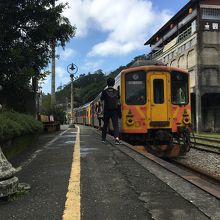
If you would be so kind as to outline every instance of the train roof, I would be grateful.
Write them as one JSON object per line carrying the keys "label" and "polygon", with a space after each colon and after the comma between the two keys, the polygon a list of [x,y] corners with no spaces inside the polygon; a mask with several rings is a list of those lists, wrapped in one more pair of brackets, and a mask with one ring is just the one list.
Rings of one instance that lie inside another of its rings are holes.
{"label": "train roof", "polygon": [[183,72],[181,73],[189,74],[186,70],[176,67],[171,66],[157,65],[138,65],[140,66],[136,66],[132,67],[122,70],[121,74],[127,73],[128,72],[142,70],[144,69],[146,71],[170,71],[168,72],[174,71]]}
{"label": "train roof", "polygon": [[150,66],[154,65],[159,66],[166,66],[166,64],[161,61],[157,60],[138,60],[134,62],[131,66],[131,67],[144,66]]}
{"label": "train roof", "polygon": [[93,101],[89,102],[83,105],[82,108],[87,107],[92,103],[92,102]]}

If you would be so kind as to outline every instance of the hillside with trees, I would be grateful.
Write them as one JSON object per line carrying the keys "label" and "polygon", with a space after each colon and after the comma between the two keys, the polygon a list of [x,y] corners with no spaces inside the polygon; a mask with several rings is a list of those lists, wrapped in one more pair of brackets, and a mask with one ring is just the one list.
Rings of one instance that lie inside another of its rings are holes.
{"label": "hillside with trees", "polygon": [[[128,68],[136,61],[146,59],[146,55],[141,55],[136,57],[130,62],[125,66],[121,66],[107,75],[101,70],[100,69],[91,74],[91,73],[86,74],[82,74],[75,80],[73,85],[74,87],[74,107],[77,107],[89,102],[93,100],[103,89],[106,85],[106,81],[108,77],[112,77],[115,78],[123,69]],[[66,106],[68,102],[69,104],[70,102],[70,94],[71,88],[70,84],[68,84],[58,91],[56,93],[56,99],[57,105]],[[45,101],[50,99],[50,95],[48,94],[49,95],[44,95],[43,102],[43,106],[46,106],[46,103],[48,103],[48,107],[51,104]]]}

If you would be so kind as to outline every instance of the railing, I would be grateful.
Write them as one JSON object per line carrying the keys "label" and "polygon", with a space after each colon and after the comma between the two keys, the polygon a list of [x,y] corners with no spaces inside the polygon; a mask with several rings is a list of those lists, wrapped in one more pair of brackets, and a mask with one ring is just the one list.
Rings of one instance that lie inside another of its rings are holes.
{"label": "railing", "polygon": [[184,32],[179,35],[177,40],[177,44],[181,42],[182,42],[189,37],[190,37],[192,32],[191,27],[187,28]]}
{"label": "railing", "polygon": [[[175,44],[170,48],[169,49],[169,50],[174,47],[178,44],[184,41],[191,36],[192,32],[192,30],[190,26],[189,29],[188,27],[185,31],[178,35],[177,39],[177,43]],[[158,50],[155,52],[151,54],[151,58],[154,58],[162,54],[163,52],[163,48],[160,48],[162,49]]]}

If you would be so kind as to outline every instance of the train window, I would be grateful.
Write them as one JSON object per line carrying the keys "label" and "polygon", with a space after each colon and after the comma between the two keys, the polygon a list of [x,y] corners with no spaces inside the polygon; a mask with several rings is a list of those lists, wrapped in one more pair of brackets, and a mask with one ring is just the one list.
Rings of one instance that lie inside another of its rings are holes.
{"label": "train window", "polygon": [[171,95],[172,103],[178,105],[184,105],[188,103],[188,92],[189,94],[188,87],[188,75],[183,73],[174,71],[174,72],[171,73]]}
{"label": "train window", "polygon": [[126,104],[131,105],[142,105],[146,103],[146,73],[143,71],[138,71],[136,72],[131,72],[126,74],[125,77],[125,98]]}
{"label": "train window", "polygon": [[154,102],[155,104],[159,104],[164,103],[164,83],[163,79],[154,79],[153,82],[154,98]]}
{"label": "train window", "polygon": [[121,95],[120,92],[120,86],[117,86],[117,90],[120,98]]}

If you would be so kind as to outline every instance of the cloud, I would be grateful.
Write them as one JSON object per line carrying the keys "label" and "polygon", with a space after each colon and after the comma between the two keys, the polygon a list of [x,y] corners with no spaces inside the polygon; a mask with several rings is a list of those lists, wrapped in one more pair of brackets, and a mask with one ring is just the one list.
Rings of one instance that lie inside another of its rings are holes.
{"label": "cloud", "polygon": [[67,7],[63,14],[70,20],[71,24],[76,26],[77,27],[76,34],[77,37],[81,37],[86,35],[88,30],[89,13],[90,0],[73,0],[75,1],[69,0],[59,0],[58,3],[60,2],[63,3],[68,3],[68,9]]}
{"label": "cloud", "polygon": [[110,39],[111,40],[106,40],[106,41],[95,45],[92,49],[88,55],[91,56],[99,55],[106,56],[115,54],[120,55],[126,54],[133,50],[137,48],[137,42],[129,42],[123,43],[123,46],[121,43]]}
{"label": "cloud", "polygon": [[[92,47],[88,55],[93,56],[122,55],[127,54],[135,50],[142,48],[145,41],[163,24],[172,16],[171,12],[167,10],[159,11],[155,8],[153,6],[152,0],[118,0],[113,2],[112,0],[76,0],[72,1],[68,0],[69,8],[64,12],[64,16],[68,17],[71,23],[77,26],[76,37],[85,37],[89,32],[89,30],[94,29],[106,34],[106,38],[102,41]],[[64,2],[66,0],[59,0]]]}
{"label": "cloud", "polygon": [[76,51],[72,50],[74,49],[69,48],[65,48],[65,50],[62,50],[60,53],[60,58],[63,60],[67,60],[67,59],[76,55]]}
{"label": "cloud", "polygon": [[[70,80],[69,74],[68,74],[66,69],[60,66],[56,66],[56,84],[55,88],[56,88],[62,84],[64,85],[65,84],[69,82]],[[42,86],[44,93],[50,93],[51,91],[51,75],[52,74],[48,75],[44,81],[43,81],[41,86]],[[50,72],[51,71],[51,67],[49,67]]]}
{"label": "cloud", "polygon": [[66,69],[60,66],[57,66],[56,69],[56,77],[60,80],[58,81],[62,81],[62,83],[66,83],[70,81],[70,78],[68,73]]}
{"label": "cloud", "polygon": [[98,69],[101,69],[101,67],[104,61],[100,59],[100,60],[91,61],[87,60],[86,59],[85,64],[82,68],[82,71],[86,71],[85,72],[89,71],[93,73],[94,72]]}

